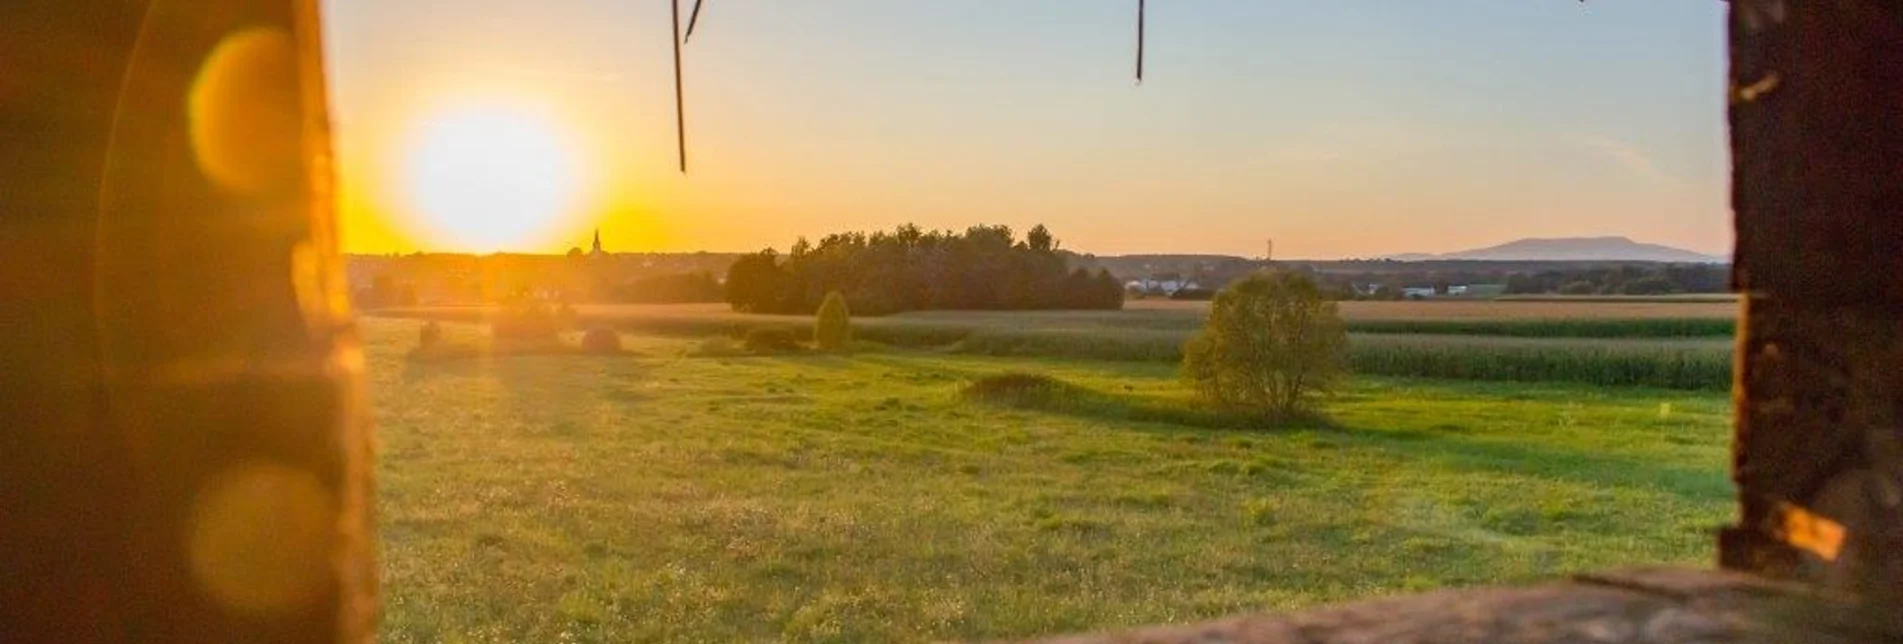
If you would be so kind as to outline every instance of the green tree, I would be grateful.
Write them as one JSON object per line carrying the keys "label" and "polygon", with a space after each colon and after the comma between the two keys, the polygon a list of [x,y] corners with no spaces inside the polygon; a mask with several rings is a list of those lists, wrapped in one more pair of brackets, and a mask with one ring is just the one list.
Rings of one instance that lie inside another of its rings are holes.
{"label": "green tree", "polygon": [[845,297],[837,291],[827,293],[817,312],[814,329],[814,344],[820,351],[838,351],[846,349],[851,341],[850,313]]}
{"label": "green tree", "polygon": [[724,295],[735,311],[755,313],[814,313],[828,292],[838,291],[847,296],[860,315],[880,315],[922,309],[982,309],[987,310],[1087,308],[1114,309],[1122,306],[1122,287],[1108,288],[1115,280],[1103,274],[1094,283],[1089,273],[1071,274],[1066,267],[1076,256],[1060,249],[1061,244],[1045,226],[1035,226],[1021,242],[1007,226],[972,226],[963,232],[925,231],[910,224],[889,231],[833,233],[812,241],[801,237],[784,256],[768,251],[742,257],[730,267]]}
{"label": "green tree", "polygon": [[768,250],[742,257],[730,267],[726,284],[726,298],[734,311],[751,313],[780,313],[787,276],[780,266],[776,254],[769,248]]}
{"label": "green tree", "polygon": [[1303,413],[1314,394],[1330,391],[1343,374],[1347,343],[1346,328],[1334,303],[1326,300],[1312,279],[1298,273],[1278,272],[1250,276],[1233,282],[1215,296],[1207,326],[1187,343],[1184,350],[1183,375],[1203,397],[1221,406],[1259,414],[1272,421],[1291,419]]}

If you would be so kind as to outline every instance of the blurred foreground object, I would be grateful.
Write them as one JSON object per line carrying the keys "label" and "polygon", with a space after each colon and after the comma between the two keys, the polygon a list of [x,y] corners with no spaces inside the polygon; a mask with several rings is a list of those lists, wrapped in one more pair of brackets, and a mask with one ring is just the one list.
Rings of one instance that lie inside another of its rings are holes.
{"label": "blurred foreground object", "polygon": [[[376,607],[367,418],[358,386],[361,368],[332,233],[331,160],[315,0],[125,0],[114,2],[27,0],[0,7],[0,247],[0,548],[0,641],[259,641],[354,642],[371,638]],[[1444,593],[1377,606],[1385,615],[1417,618],[1367,631],[1322,631],[1315,618],[1372,625],[1355,606],[1282,617],[1126,635],[1126,640],[1175,641],[1215,634],[1241,641],[1308,641],[1324,635],[1427,641],[1798,641],[1895,639],[1903,581],[1903,291],[1903,34],[1903,4],[1873,0],[1732,0],[1730,98],[1737,242],[1734,283],[1746,302],[1739,343],[1735,469],[1741,518],[1721,536],[1717,557],[1728,570],[1597,577],[1573,585]],[[1538,621],[1487,620],[1484,610],[1539,617]],[[1474,624],[1527,627],[1463,631]]]}
{"label": "blurred foreground object", "polygon": [[355,642],[372,637],[376,610],[367,419],[359,389],[360,364],[333,233],[330,141],[315,0],[166,0],[95,2],[27,0],[0,7],[0,135],[7,153],[0,156],[0,330],[0,570],[0,640],[13,642],[202,641]]}

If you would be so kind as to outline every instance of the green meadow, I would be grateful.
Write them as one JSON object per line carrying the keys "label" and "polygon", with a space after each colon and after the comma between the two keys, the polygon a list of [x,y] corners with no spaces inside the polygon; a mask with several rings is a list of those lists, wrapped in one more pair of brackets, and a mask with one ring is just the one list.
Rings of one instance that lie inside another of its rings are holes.
{"label": "green meadow", "polygon": [[[1208,410],[1191,398],[1168,359],[1103,360],[1069,349],[996,356],[961,345],[970,338],[897,347],[867,344],[851,355],[745,356],[689,330],[624,323],[624,354],[489,355],[438,361],[409,361],[420,321],[369,317],[361,321],[380,444],[378,479],[384,594],[383,638],[395,642],[734,640],[869,641],[1018,637],[1175,622],[1435,588],[1530,580],[1580,570],[1646,562],[1702,564],[1709,555],[1713,530],[1733,513],[1726,469],[1730,411],[1723,391],[1509,381],[1360,375],[1324,405],[1327,422],[1268,430]],[[1052,383],[1028,395],[992,395],[1001,374],[1038,374]],[[486,327],[448,322],[451,341],[478,343]],[[1114,344],[1118,336],[1073,329],[1079,344]],[[1584,338],[1587,343],[1703,341],[1675,338]],[[877,324],[862,324],[861,338],[878,340]],[[1477,340],[1540,343],[1544,336]]]}

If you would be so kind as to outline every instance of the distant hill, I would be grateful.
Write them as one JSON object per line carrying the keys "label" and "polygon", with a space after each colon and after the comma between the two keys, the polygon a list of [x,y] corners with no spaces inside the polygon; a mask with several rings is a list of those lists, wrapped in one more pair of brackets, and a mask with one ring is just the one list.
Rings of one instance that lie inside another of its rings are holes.
{"label": "distant hill", "polygon": [[1518,240],[1495,246],[1443,254],[1410,253],[1390,256],[1385,259],[1408,262],[1442,260],[1499,261],[1622,261],[1688,263],[1727,263],[1730,258],[1699,253],[1674,247],[1636,242],[1625,236],[1570,238],[1532,238]]}

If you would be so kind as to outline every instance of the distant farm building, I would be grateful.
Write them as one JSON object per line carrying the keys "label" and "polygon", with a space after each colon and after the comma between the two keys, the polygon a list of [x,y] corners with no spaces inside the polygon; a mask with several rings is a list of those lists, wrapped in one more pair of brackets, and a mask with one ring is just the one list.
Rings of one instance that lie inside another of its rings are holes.
{"label": "distant farm building", "polygon": [[1160,273],[1147,278],[1128,281],[1125,285],[1127,291],[1136,292],[1145,295],[1155,295],[1170,296],[1185,290],[1196,290],[1202,288],[1197,282],[1185,279],[1179,273]]}

